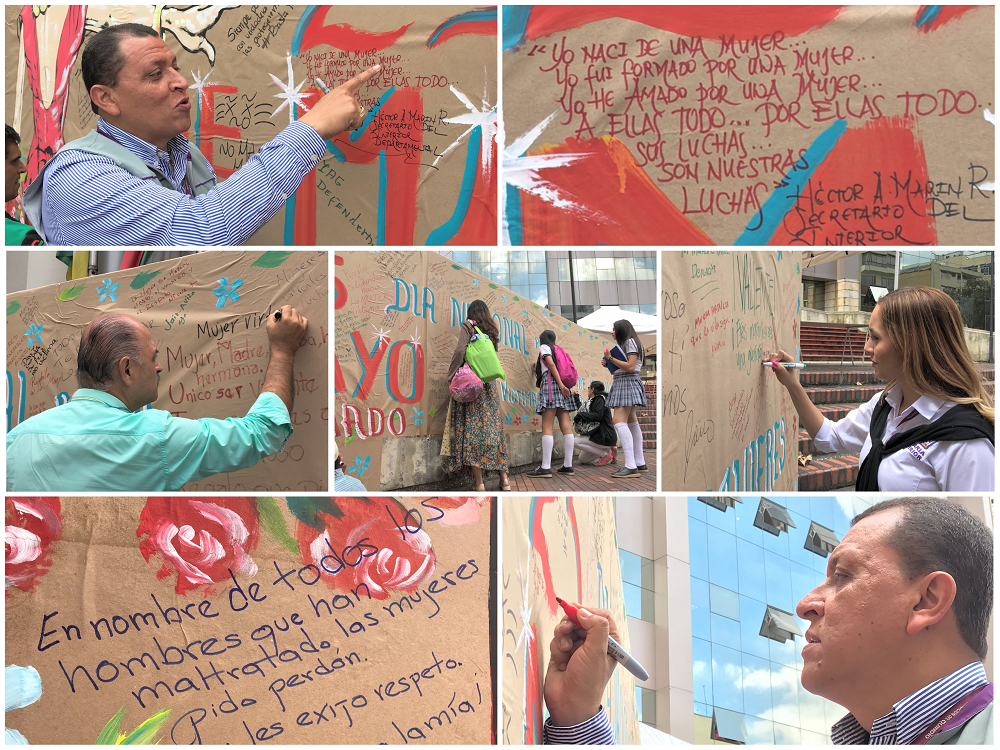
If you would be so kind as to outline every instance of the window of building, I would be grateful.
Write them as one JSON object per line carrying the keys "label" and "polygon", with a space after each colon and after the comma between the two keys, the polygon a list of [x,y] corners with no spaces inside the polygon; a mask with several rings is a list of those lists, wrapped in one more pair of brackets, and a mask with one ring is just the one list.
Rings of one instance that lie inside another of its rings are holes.
{"label": "window of building", "polygon": [[652,726],[656,726],[656,692],[652,690],[636,686],[636,700],[639,721]]}
{"label": "window of building", "polygon": [[785,507],[765,498],[761,498],[760,504],[753,525],[777,537],[781,531],[787,531],[789,527],[797,527]]}
{"label": "window of building", "polygon": [[649,622],[655,622],[654,615],[654,584],[653,561],[625,550],[619,549],[619,556],[622,575],[626,614],[633,617]]}
{"label": "window of building", "polygon": [[812,521],[806,538],[805,549],[826,558],[839,543],[839,540],[833,531],[813,521]]}
{"label": "window of building", "polygon": [[722,741],[733,744],[747,744],[748,740],[745,719],[742,713],[717,708],[713,711],[711,734],[713,740]]}
{"label": "window of building", "polygon": [[597,281],[597,274],[595,258],[574,258],[574,272],[576,281]]}
{"label": "window of building", "polygon": [[635,278],[638,280],[655,280],[656,257],[634,257],[635,271]]}
{"label": "window of building", "polygon": [[729,508],[734,508],[737,502],[742,503],[742,499],[734,496],[721,497],[707,496],[698,496],[697,500],[724,513]]}
{"label": "window of building", "polygon": [[772,606],[768,605],[765,614],[760,630],[760,635],[769,639],[783,643],[792,639],[794,635],[804,636],[792,614]]}
{"label": "window of building", "polygon": [[615,281],[617,277],[615,271],[615,258],[603,258],[599,257],[595,259],[598,281]]}
{"label": "window of building", "polygon": [[634,281],[636,277],[635,272],[635,265],[634,258],[630,257],[624,258],[614,258],[616,272],[618,281]]}

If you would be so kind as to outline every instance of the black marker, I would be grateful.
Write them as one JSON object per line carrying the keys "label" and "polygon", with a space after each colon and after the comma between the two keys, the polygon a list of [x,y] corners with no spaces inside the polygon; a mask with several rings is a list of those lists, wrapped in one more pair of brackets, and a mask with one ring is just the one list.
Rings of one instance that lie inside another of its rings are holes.
{"label": "black marker", "polygon": [[280,308],[279,310],[274,313],[275,322],[276,321],[280,321],[280,320],[282,316]]}

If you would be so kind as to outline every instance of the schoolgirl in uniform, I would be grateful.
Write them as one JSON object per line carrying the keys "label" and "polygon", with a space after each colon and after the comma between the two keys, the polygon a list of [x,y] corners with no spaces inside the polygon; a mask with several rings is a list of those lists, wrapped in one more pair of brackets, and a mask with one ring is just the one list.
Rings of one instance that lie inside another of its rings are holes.
{"label": "schoolgirl in uniform", "polygon": [[628,360],[619,360],[611,357],[607,349],[602,364],[609,362],[620,368],[613,373],[612,385],[607,400],[607,406],[613,409],[614,426],[622,445],[623,467],[610,476],[618,478],[637,478],[641,472],[648,472],[643,455],[643,437],[638,421],[638,409],[647,405],[644,386],[639,374],[644,361],[644,349],[631,323],[625,318],[614,323],[613,332],[616,341]]}
{"label": "schoolgirl in uniform", "polygon": [[536,412],[542,415],[542,458],[541,465],[526,475],[535,478],[552,478],[551,459],[554,444],[553,427],[557,418],[562,432],[564,445],[564,465],[556,472],[563,475],[574,475],[573,462],[574,436],[570,414],[578,409],[571,388],[577,384],[562,383],[555,362],[555,348],[556,337],[553,331],[547,330],[542,332],[539,338],[539,354],[536,364],[536,381],[539,385],[539,394]]}
{"label": "schoolgirl in uniform", "polygon": [[[855,488],[860,491],[993,492],[995,484],[994,404],[971,357],[965,338],[961,314],[955,302],[944,292],[927,286],[898,289],[881,298],[872,312],[865,349],[878,379],[890,381],[883,391],[836,423],[826,418],[811,401],[794,373],[778,364],[771,368],[781,384],[788,390],[803,425],[819,450],[826,452],[860,452],[861,464]],[[770,355],[778,363],[793,360],[782,350]]]}

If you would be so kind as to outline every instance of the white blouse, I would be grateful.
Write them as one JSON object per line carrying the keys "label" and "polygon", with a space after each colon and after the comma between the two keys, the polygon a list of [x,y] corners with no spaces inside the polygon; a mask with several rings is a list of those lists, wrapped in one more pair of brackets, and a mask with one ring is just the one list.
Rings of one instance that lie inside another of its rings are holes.
{"label": "white blouse", "polygon": [[[879,467],[878,480],[879,490],[893,492],[925,491],[930,492],[993,492],[995,485],[995,447],[986,437],[972,440],[919,443],[884,457]],[[873,446],[869,432],[874,410],[882,392],[837,422],[825,419],[814,440],[817,449],[824,452],[851,452],[860,450],[860,463],[864,461]],[[882,439],[886,444],[896,433],[931,423],[955,406],[955,402],[922,396],[900,414],[899,407],[902,397],[901,387],[897,384],[887,392],[886,399],[892,408]]]}

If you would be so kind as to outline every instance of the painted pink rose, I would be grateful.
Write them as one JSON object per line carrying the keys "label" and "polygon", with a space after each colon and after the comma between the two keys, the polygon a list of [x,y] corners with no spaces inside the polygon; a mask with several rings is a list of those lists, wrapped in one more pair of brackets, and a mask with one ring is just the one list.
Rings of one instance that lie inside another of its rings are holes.
{"label": "painted pink rose", "polygon": [[136,535],[141,539],[140,550],[148,563],[155,554],[161,556],[164,561],[156,576],[161,580],[176,572],[176,593],[183,594],[199,587],[228,580],[230,568],[234,575],[254,576],[259,568],[249,554],[256,549],[260,535],[255,500],[250,498],[204,498],[150,497],[141,512]]}
{"label": "painted pink rose", "polygon": [[316,510],[314,524],[299,523],[297,527],[298,542],[304,564],[315,565],[321,575],[332,587],[346,591],[366,590],[373,599],[386,599],[393,592],[413,592],[430,577],[436,563],[430,537],[417,524],[415,517],[407,518],[407,510],[393,497],[375,498],[335,498],[339,516]]}
{"label": "painted pink rose", "polygon": [[5,503],[5,596],[12,596],[12,588],[27,592],[32,591],[51,565],[51,544],[62,535],[61,505],[59,498],[35,497],[7,497]]}

